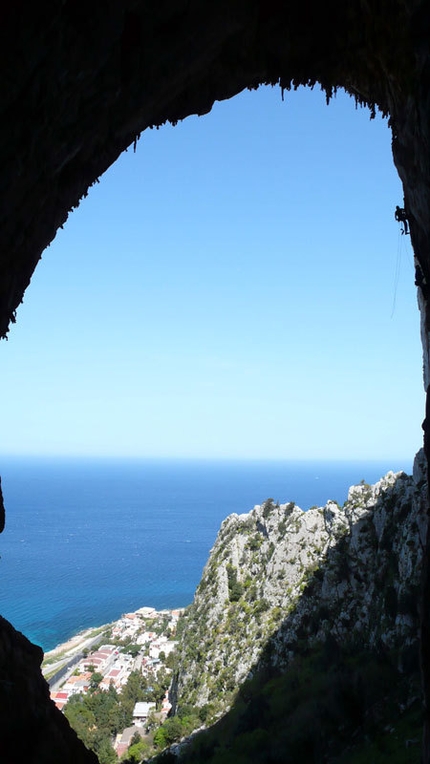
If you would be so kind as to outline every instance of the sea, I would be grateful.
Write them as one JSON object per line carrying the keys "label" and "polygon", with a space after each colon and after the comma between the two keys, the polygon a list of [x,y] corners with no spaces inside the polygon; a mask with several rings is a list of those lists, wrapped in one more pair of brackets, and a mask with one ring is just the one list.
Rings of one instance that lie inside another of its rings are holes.
{"label": "sea", "polygon": [[364,481],[374,483],[389,470],[411,472],[412,462],[233,461],[66,459],[1,457],[0,469],[6,514],[6,529],[0,537],[0,614],[47,652],[82,630],[110,622],[145,605],[159,609],[184,607],[190,604],[221,523],[231,513],[245,513],[269,497],[281,503],[293,501],[304,510],[332,499],[342,504],[346,499],[349,486]]}

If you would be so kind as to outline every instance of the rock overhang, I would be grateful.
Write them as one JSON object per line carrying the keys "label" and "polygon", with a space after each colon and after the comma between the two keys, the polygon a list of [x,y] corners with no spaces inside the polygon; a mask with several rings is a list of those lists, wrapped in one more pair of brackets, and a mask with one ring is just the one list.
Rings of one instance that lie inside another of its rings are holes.
{"label": "rock overhang", "polygon": [[339,87],[343,87],[360,103],[390,115],[394,123],[404,103],[418,94],[427,59],[425,37],[422,32],[428,22],[425,3],[405,2],[353,2],[308,0],[304,4],[278,0],[224,1],[202,5],[198,0],[176,1],[134,0],[84,3],[79,0],[42,0],[36,7],[24,2],[10,5],[3,19],[2,82],[4,139],[1,147],[3,203],[0,214],[0,334],[5,337],[41,254],[91,186],[144,129],[210,111],[214,101],[232,97],[245,88],[255,88],[262,84],[278,84],[284,91],[302,85],[321,85],[329,97]]}

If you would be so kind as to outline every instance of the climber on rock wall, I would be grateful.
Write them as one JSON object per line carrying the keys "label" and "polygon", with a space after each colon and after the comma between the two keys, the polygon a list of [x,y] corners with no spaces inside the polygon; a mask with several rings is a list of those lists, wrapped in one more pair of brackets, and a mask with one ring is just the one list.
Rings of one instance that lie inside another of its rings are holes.
{"label": "climber on rock wall", "polygon": [[395,220],[403,224],[403,227],[401,231],[405,235],[409,234],[409,227],[407,214],[405,209],[398,206],[396,206],[395,215]]}

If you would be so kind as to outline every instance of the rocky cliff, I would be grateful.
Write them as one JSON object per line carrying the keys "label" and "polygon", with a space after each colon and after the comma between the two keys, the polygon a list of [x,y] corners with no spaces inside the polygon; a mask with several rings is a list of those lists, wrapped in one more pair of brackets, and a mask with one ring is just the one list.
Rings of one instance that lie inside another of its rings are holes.
{"label": "rocky cliff", "polygon": [[43,657],[43,651],[18,632],[4,619],[0,617],[0,709],[0,761],[4,764],[40,764],[97,764],[97,759],[94,754],[87,750],[70,727],[66,719],[50,700],[48,684],[41,675],[40,667]]}
{"label": "rocky cliff", "polygon": [[413,476],[390,472],[373,486],[362,483],[351,488],[343,508],[330,500],[324,507],[315,507],[306,512],[291,503],[278,505],[269,500],[245,515],[232,515],[223,522],[192,604],[186,614],[179,664],[178,691],[179,705],[188,703],[202,707],[209,704],[214,719],[235,701],[241,683],[264,665],[282,672],[302,652],[319,645],[335,644],[340,649],[358,653],[364,650],[393,656],[400,675],[417,670],[418,619],[417,598],[422,572],[422,560],[426,531],[426,489],[424,456],[421,451],[416,458]]}

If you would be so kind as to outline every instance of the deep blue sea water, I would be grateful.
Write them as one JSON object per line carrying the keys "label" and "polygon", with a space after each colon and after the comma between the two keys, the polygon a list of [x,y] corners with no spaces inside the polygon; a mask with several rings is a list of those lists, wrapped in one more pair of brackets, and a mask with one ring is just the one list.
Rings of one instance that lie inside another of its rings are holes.
{"label": "deep blue sea water", "polygon": [[116,620],[123,613],[147,605],[160,609],[186,606],[190,603],[222,520],[232,512],[246,512],[269,497],[281,502],[294,501],[305,510],[314,504],[323,505],[329,498],[344,503],[349,486],[363,479],[372,484],[390,469],[411,471],[412,463],[366,462],[261,462],[61,460],[2,458],[0,467],[7,517],[6,529],[0,539],[0,613],[47,651],[82,629]]}

